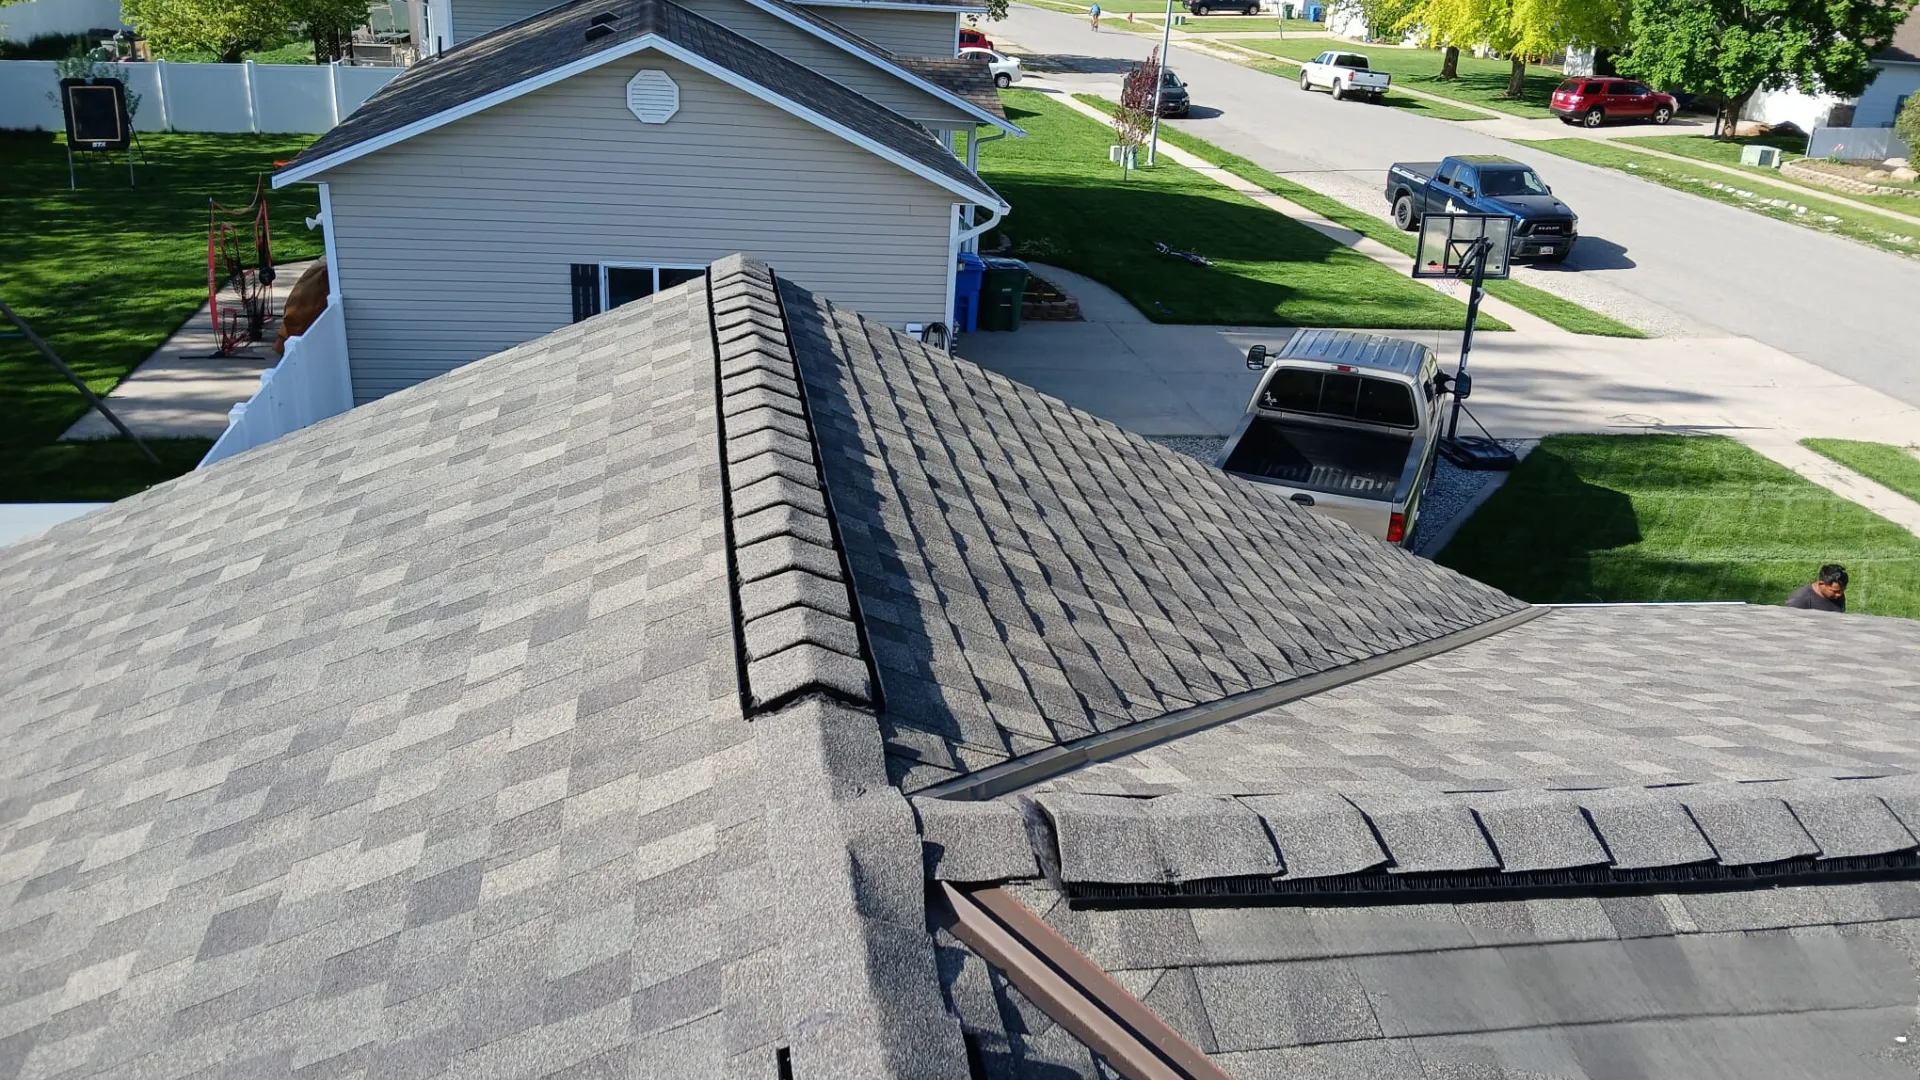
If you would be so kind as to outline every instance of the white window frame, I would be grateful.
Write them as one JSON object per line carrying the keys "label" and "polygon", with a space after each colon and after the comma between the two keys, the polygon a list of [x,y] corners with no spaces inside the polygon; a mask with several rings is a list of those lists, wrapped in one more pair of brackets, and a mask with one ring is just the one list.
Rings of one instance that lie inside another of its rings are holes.
{"label": "white window frame", "polygon": [[623,269],[632,270],[645,269],[653,271],[653,292],[648,295],[657,295],[660,290],[660,270],[687,270],[704,272],[709,268],[707,263],[680,263],[669,261],[640,261],[636,262],[614,261],[598,261],[600,313],[604,313],[613,309],[608,303],[610,293],[608,275],[608,269]]}

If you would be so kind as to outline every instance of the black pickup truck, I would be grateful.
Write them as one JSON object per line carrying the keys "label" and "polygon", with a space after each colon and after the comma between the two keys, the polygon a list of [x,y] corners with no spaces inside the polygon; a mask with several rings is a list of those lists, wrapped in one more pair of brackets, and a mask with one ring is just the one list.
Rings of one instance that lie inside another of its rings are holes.
{"label": "black pickup truck", "polygon": [[1537,257],[1548,262],[1563,262],[1578,239],[1578,216],[1556,197],[1530,166],[1501,156],[1451,156],[1439,162],[1401,162],[1390,166],[1385,192],[1397,226],[1413,232],[1427,213],[1505,214],[1515,218],[1511,254],[1516,257]]}

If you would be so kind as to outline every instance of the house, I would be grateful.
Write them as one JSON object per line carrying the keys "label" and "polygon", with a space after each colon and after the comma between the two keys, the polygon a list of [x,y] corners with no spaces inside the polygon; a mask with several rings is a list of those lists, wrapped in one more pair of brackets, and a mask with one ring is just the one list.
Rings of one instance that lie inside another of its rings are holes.
{"label": "house", "polygon": [[1038,1078],[1859,1078],[1912,1075],[1920,930],[1920,622],[1733,606],[1530,607],[865,318],[737,256],[697,278],[402,391],[0,550],[0,777],[1,1060],[18,1076],[747,1077],[787,1080]]}
{"label": "house", "polygon": [[1789,123],[1809,133],[1816,127],[1891,128],[1900,108],[1911,95],[1920,89],[1920,18],[1910,15],[1889,41],[1873,54],[1877,73],[1865,92],[1857,98],[1821,93],[1807,93],[1794,88],[1757,92],[1742,111],[1741,119],[1774,127]]}
{"label": "house", "polygon": [[727,252],[745,248],[765,253],[796,280],[898,328],[948,322],[953,305],[956,256],[1011,208],[972,171],[978,125],[1014,132],[985,73],[954,62],[903,59],[778,0],[697,0],[698,6],[785,45],[775,49],[673,0],[575,0],[453,48],[408,70],[274,176],[274,183],[319,182],[333,286],[343,308],[355,401],[365,402],[685,279]]}

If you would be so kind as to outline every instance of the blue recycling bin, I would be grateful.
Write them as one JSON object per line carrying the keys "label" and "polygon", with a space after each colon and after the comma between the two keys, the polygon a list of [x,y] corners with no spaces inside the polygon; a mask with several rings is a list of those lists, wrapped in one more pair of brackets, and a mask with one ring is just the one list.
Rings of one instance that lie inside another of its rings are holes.
{"label": "blue recycling bin", "polygon": [[1311,4],[1306,9],[1306,17],[1308,21],[1315,22],[1323,22],[1325,9],[1323,5],[1319,4]]}
{"label": "blue recycling bin", "polygon": [[958,257],[956,272],[955,307],[953,314],[953,325],[956,332],[973,332],[977,329],[981,291],[985,267],[984,260],[976,254],[963,251]]}

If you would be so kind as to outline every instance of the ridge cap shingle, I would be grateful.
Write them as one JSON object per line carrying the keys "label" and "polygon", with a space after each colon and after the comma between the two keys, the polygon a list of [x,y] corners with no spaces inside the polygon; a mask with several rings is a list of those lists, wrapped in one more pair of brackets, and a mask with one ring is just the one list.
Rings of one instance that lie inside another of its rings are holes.
{"label": "ridge cap shingle", "polygon": [[[722,485],[727,497],[727,551],[743,712],[751,718],[815,693],[857,706],[878,708],[879,688],[827,488],[805,396],[770,267],[742,254],[715,261],[708,271],[706,296],[716,352],[715,392],[718,399]],[[775,432],[760,422],[769,408],[798,421]]]}

